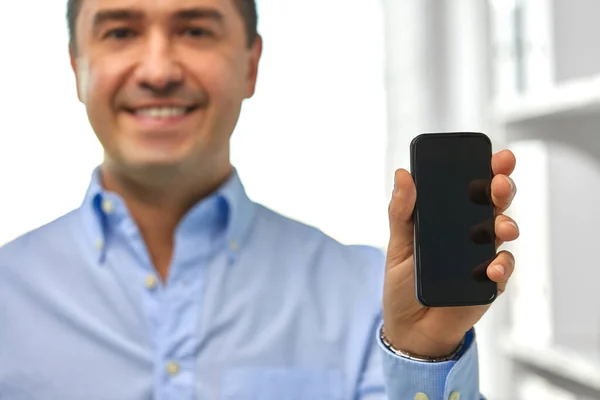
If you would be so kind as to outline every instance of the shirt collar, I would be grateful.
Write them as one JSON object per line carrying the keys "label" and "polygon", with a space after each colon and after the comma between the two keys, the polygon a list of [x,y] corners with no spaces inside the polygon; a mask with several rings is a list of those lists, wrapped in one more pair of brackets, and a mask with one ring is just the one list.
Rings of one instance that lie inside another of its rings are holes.
{"label": "shirt collar", "polygon": [[[256,205],[248,197],[237,171],[234,167],[231,175],[214,194],[198,202],[185,216],[179,228],[189,232],[195,229],[206,229],[207,222],[214,224],[224,224],[224,231],[230,256],[234,259],[245,243],[256,214]],[[114,193],[106,191],[101,185],[101,167],[97,167],[93,172],[92,177],[84,198],[81,208],[84,226],[90,244],[98,254],[100,262],[104,260],[106,248],[107,232],[110,217],[109,213],[124,216],[129,214],[120,197]],[[114,209],[106,209],[108,204]]]}

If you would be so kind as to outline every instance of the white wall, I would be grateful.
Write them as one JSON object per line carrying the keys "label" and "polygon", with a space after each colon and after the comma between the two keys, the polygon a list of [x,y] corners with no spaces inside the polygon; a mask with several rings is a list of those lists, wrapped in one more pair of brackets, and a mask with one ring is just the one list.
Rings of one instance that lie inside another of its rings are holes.
{"label": "white wall", "polygon": [[76,92],[69,65],[64,7],[57,7],[57,2],[39,0],[26,2],[0,2],[0,44],[1,52],[0,73],[3,83],[0,118],[0,185],[2,189],[2,203],[0,209],[0,243],[10,239],[77,206],[81,201],[93,167],[100,162],[102,153],[88,125],[84,109],[77,101]]}
{"label": "white wall", "polygon": [[261,68],[257,95],[246,107],[233,141],[233,158],[248,186],[249,192],[254,198],[282,212],[313,224],[342,241],[386,246],[387,240],[387,202],[393,183],[385,181],[386,115],[385,101],[383,9],[380,2],[372,0],[306,0],[302,1],[262,0],[260,4],[261,31],[265,39],[264,57]]}

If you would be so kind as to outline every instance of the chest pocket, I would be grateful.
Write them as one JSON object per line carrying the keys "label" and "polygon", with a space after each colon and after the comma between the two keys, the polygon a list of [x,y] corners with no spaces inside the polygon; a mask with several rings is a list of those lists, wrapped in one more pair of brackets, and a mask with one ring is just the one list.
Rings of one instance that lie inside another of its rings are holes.
{"label": "chest pocket", "polygon": [[276,368],[250,367],[234,369],[225,374],[222,389],[222,400],[343,400],[343,379],[342,372],[338,370],[326,370],[291,368]]}

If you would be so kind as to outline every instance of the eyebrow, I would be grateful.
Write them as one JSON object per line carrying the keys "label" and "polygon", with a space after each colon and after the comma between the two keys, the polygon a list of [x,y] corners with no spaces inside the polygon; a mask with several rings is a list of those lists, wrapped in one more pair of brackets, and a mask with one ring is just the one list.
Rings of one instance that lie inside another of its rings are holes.
{"label": "eyebrow", "polygon": [[175,19],[184,20],[208,19],[213,20],[218,22],[222,22],[224,18],[223,14],[215,9],[203,8],[192,8],[181,10],[175,13]]}
{"label": "eyebrow", "polygon": [[[93,26],[96,28],[104,23],[111,21],[125,21],[140,20],[144,18],[144,13],[140,11],[129,9],[110,9],[99,11],[94,15],[93,22]],[[191,8],[177,11],[173,14],[174,19],[188,21],[190,20],[205,19],[213,20],[217,22],[222,22],[224,18],[223,14],[215,9],[203,8]]]}
{"label": "eyebrow", "polygon": [[107,22],[112,21],[122,21],[141,20],[143,17],[143,13],[139,11],[136,11],[128,9],[112,9],[108,10],[103,10],[98,12],[94,15],[93,22],[93,26],[97,27]]}

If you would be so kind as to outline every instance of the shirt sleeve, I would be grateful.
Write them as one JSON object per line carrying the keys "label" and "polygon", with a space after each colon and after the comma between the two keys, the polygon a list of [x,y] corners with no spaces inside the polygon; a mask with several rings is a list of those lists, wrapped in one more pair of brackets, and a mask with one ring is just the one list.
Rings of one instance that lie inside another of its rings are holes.
{"label": "shirt sleeve", "polygon": [[382,342],[379,333],[382,325],[378,324],[369,352],[365,357],[365,362],[354,398],[358,400],[410,400],[414,399],[423,400],[486,400],[479,393],[478,357],[474,329],[466,334],[464,351],[458,360],[438,363],[420,362],[401,357],[388,350]]}
{"label": "shirt sleeve", "polygon": [[[465,338],[464,353],[455,361],[435,363],[414,361],[407,358],[401,357],[388,350],[382,342],[379,333],[381,329],[381,310],[379,309],[370,329],[372,335],[365,347],[366,351],[363,360],[358,381],[353,398],[357,400],[457,400],[485,400],[479,392],[478,356],[474,330],[469,331]],[[363,261],[364,265],[374,265],[381,267],[380,271],[384,270],[385,256],[383,251],[374,249],[368,253],[368,258]],[[380,285],[383,280],[383,272],[379,275],[373,274],[378,279],[373,279],[377,294],[374,298],[381,299]]]}
{"label": "shirt sleeve", "polygon": [[[381,356],[385,384],[388,400],[394,400],[407,399],[452,400],[460,398],[462,400],[478,400],[483,399],[479,392],[478,355],[474,329],[467,333],[465,340],[465,351],[458,360],[436,363],[415,361],[397,355],[392,352],[382,343],[381,338],[377,334],[377,342]],[[418,394],[422,394],[419,398]]]}

